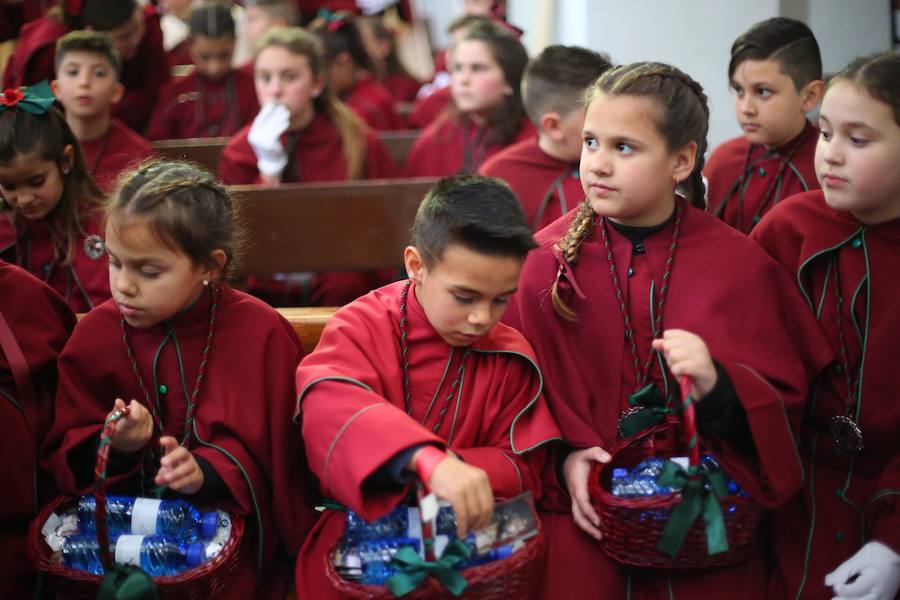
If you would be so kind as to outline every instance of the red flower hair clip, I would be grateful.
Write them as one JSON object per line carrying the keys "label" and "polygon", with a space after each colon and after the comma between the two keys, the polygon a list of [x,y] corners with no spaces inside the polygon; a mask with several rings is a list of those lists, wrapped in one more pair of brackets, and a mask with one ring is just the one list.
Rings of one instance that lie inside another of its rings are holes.
{"label": "red flower hair clip", "polygon": [[55,102],[55,98],[49,84],[45,81],[40,83],[26,88],[11,88],[4,90],[0,98],[0,112],[14,109],[21,110],[27,113],[36,115],[45,114]]}
{"label": "red flower hair clip", "polygon": [[5,89],[0,99],[0,105],[9,108],[15,107],[25,96],[24,92],[20,89],[14,88]]}

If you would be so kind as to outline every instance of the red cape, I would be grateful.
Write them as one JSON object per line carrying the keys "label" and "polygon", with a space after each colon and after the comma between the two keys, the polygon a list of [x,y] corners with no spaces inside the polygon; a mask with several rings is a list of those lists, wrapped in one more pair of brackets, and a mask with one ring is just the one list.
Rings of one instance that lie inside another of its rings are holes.
{"label": "red cape", "polygon": [[427,127],[413,144],[406,161],[406,172],[408,177],[445,176],[463,173],[465,163],[464,148],[466,139],[470,140],[469,168],[464,170],[469,174],[476,172],[482,163],[508,146],[536,135],[533,124],[527,118],[523,119],[519,132],[509,144],[487,143],[482,142],[488,133],[463,114],[458,115],[444,115]]}
{"label": "red cape", "polygon": [[484,162],[479,170],[480,174],[499,178],[506,181],[518,197],[526,214],[527,220],[533,230],[537,231],[548,225],[570,210],[575,209],[585,195],[580,181],[578,163],[571,164],[552,157],[539,148],[537,137],[509,146]]}
{"label": "red cape", "polygon": [[863,372],[856,420],[864,436],[864,450],[853,458],[836,451],[828,426],[832,416],[844,413],[848,391],[845,374],[837,361],[823,374],[810,393],[810,407],[798,436],[801,458],[810,476],[801,493],[776,513],[774,532],[777,560],[772,592],[794,597],[802,587],[802,598],[831,598],[831,590],[822,584],[825,575],[855,553],[869,539],[877,539],[900,553],[900,405],[897,401],[900,373],[891,357],[896,356],[896,340],[900,332],[900,317],[895,310],[900,264],[900,219],[873,226],[863,226],[851,214],[828,208],[821,189],[789,198],[770,212],[754,230],[752,236],[796,277],[810,312],[815,313],[836,355],[840,355],[832,263],[837,258],[844,305],[842,320],[851,371],[861,363]]}
{"label": "red cape", "polygon": [[[248,526],[236,580],[224,593],[228,598],[284,598],[289,568],[288,554],[296,551],[313,522],[311,498],[299,429],[290,422],[294,403],[293,372],[304,352],[291,326],[283,317],[260,301],[226,286],[221,289],[206,373],[197,402],[191,451],[207,460],[227,484],[230,496],[212,504],[246,515]],[[144,400],[122,340],[121,315],[112,300],[89,313],[79,324],[59,359],[59,384],[56,402],[56,420],[43,451],[61,490],[68,493],[82,493],[91,483],[93,473],[74,472],[69,465],[82,463],[116,397]],[[205,294],[179,318],[142,330],[126,326],[141,374],[154,400],[157,385],[164,384],[170,389],[160,400],[165,434],[182,438],[187,396],[193,389],[207,335],[210,294]],[[133,490],[139,477],[135,474],[111,478],[111,488]],[[153,463],[144,467],[151,479],[159,467]],[[176,344],[183,360],[184,385],[181,379]],[[139,459],[149,463],[149,453]]]}
{"label": "red cape", "polygon": [[[442,375],[462,349],[451,350],[433,329],[411,288],[408,304],[408,330],[412,418],[405,413],[400,357],[399,298],[405,282],[397,282],[368,294],[337,312],[330,320],[315,351],[297,368],[298,415],[302,415],[303,435],[312,469],[319,478],[322,492],[370,519],[383,515],[400,502],[413,485],[374,489],[363,482],[397,453],[425,442],[452,449],[466,462],[487,471],[496,496],[506,499],[527,490],[540,494],[539,472],[545,453],[542,446],[560,435],[543,400],[541,376],[528,343],[515,331],[501,323],[474,344],[462,379],[446,417],[436,435],[431,430],[439,410],[427,411],[434,398],[444,398],[450,390],[453,377]],[[325,576],[323,565],[344,529],[344,512],[326,511],[302,548],[297,565],[297,598],[337,598]],[[426,427],[419,422],[427,412]]]}
{"label": "red cape", "polygon": [[386,76],[381,82],[384,86],[391,94],[395,102],[413,102],[419,90],[423,84],[411,76],[403,74],[394,73]]}
{"label": "red cape", "polygon": [[[713,356],[728,373],[747,415],[756,449],[753,455],[740,454],[725,440],[706,440],[728,472],[763,506],[776,506],[798,491],[803,476],[788,420],[801,418],[804,393],[810,379],[831,357],[830,352],[805,353],[822,349],[821,333],[806,311],[786,272],[748,239],[700,210],[685,206],[664,309],[663,329],[684,329],[702,337]],[[567,443],[577,448],[598,445],[609,449],[616,441],[618,417],[626,407],[635,382],[630,348],[610,278],[606,252],[596,226],[582,246],[576,267],[566,267],[561,291],[580,319],[571,323],[555,315],[548,293],[561,263],[553,247],[574,217],[570,212],[537,235],[540,245],[527,259],[520,285],[504,320],[519,328],[533,344],[547,379],[547,399]],[[544,583],[547,597],[594,598],[597,589],[606,589],[611,597],[624,597],[629,586],[634,597],[660,597],[670,584],[677,598],[703,598],[711,589],[728,590],[742,598],[759,598],[765,591],[765,563],[760,551],[745,563],[726,568],[667,576],[665,572],[643,573],[634,578],[607,557],[598,544],[574,526],[568,495],[558,487],[546,490],[544,506],[549,539],[547,573]],[[633,315],[642,363],[650,346],[649,288],[652,277],[658,284],[665,269],[673,224],[644,240],[645,253],[632,255],[632,244],[611,227],[608,235],[618,274],[625,275],[630,263],[636,269],[633,278],[621,277],[620,286]],[[658,364],[651,371],[656,384],[663,386]]]}
{"label": "red cape", "polygon": [[[339,181],[347,179],[347,169],[340,133],[328,117],[317,113],[312,122],[301,133],[286,172],[283,182]],[[219,175],[226,184],[250,184],[262,182],[257,167],[257,158],[247,138],[250,129],[249,125],[239,131],[224,149],[219,165]],[[383,145],[372,132],[366,132],[367,148],[365,166],[365,177],[370,179],[395,177],[399,172]],[[282,144],[286,143],[286,136],[282,136]]]}
{"label": "red cape", "polygon": [[393,130],[404,129],[405,125],[393,109],[395,100],[390,91],[381,83],[367,75],[360,78],[354,86],[342,96],[342,100],[362,119],[371,127],[376,130]]}
{"label": "red cape", "polygon": [[[411,126],[417,128],[424,128],[428,126],[438,118],[452,103],[452,95],[450,87],[446,86],[435,91],[423,98],[416,100],[409,118]],[[442,52],[439,56],[443,56]]]}
{"label": "red cape", "polygon": [[[799,137],[770,153],[770,149],[758,144],[751,145],[745,137],[738,137],[723,143],[712,154],[703,172],[708,180],[708,209],[733,227],[745,233],[749,232],[766,212],[783,199],[795,194],[820,188],[814,165],[815,148],[818,138],[818,128],[809,124]],[[780,185],[774,183],[783,158],[797,142],[799,146],[793,154]],[[743,184],[743,209],[741,209],[739,184],[743,173],[745,162],[748,166],[748,175]],[[760,206],[766,194],[775,185],[765,206]]]}
{"label": "red cape", "polygon": [[101,216],[85,220],[83,224],[87,235],[78,237],[75,244],[75,255],[69,267],[60,267],[54,257],[54,244],[44,221],[32,222],[16,230],[9,215],[0,215],[0,258],[9,262],[18,264],[46,283],[62,296],[76,313],[86,312],[110,298],[107,257],[102,242],[104,234]]}
{"label": "red cape", "polygon": [[35,469],[41,444],[52,422],[54,393],[57,379],[56,360],[75,324],[75,315],[58,294],[19,267],[0,261],[0,309],[15,338],[29,367],[37,396],[38,406],[28,406],[15,385],[7,356],[0,351],[0,419],[3,423],[3,434],[0,438],[0,450],[6,458],[0,476],[6,489],[0,498],[0,518],[3,524],[0,528],[0,598],[26,598],[35,590],[34,568],[25,554],[25,540],[28,523],[36,515],[37,509],[53,498],[56,489],[49,474]]}
{"label": "red cape", "polygon": [[214,83],[204,78],[195,70],[186,76],[172,81],[165,85],[161,91],[146,136],[152,140],[231,136],[253,120],[259,109],[255,91],[252,73],[235,69],[225,78]]}
{"label": "red cape", "polygon": [[142,161],[152,156],[154,152],[150,143],[118,119],[113,118],[105,135],[93,140],[80,140],[80,144],[87,168],[97,184],[106,193],[110,193],[115,190],[119,178],[122,173],[133,168]]}

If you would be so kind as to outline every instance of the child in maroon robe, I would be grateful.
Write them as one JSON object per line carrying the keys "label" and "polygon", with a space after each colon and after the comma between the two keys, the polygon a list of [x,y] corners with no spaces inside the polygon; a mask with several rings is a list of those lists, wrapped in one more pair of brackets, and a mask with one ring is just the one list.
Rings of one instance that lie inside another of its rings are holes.
{"label": "child in maroon robe", "polygon": [[79,9],[76,14],[70,14],[61,7],[54,8],[44,17],[24,26],[16,49],[10,58],[3,79],[5,88],[28,85],[52,79],[54,75],[56,40],[72,30],[93,29],[105,32],[112,41],[123,62],[121,83],[125,86],[125,94],[112,113],[138,132],[142,132],[148,121],[160,88],[170,77],[162,42],[162,34],[159,24],[159,16],[152,6],[141,8],[135,0],[83,0],[83,2],[65,2],[60,4],[66,7],[78,5]]}
{"label": "child in maroon robe", "polygon": [[76,312],[86,312],[110,297],[103,239],[101,206],[104,198],[88,173],[78,142],[61,113],[52,106],[54,98],[49,86],[43,83],[25,90],[7,90],[0,105],[0,192],[6,213],[0,215],[0,258],[24,268],[56,290]]}
{"label": "child in maroon robe", "polygon": [[147,134],[150,140],[231,136],[251,121],[259,110],[252,74],[232,67],[235,39],[235,25],[228,5],[205,4],[192,9],[190,19],[190,50],[195,69],[188,75],[168,83],[161,91]]}
{"label": "child in maroon robe", "polygon": [[0,598],[26,598],[34,595],[35,585],[34,568],[24,552],[28,522],[36,515],[36,509],[52,499],[55,489],[46,472],[36,470],[40,447],[51,424],[53,399],[57,380],[56,360],[75,324],[75,316],[59,295],[20,268],[0,261],[0,317],[6,324],[0,323],[0,419],[3,423],[3,434],[0,438],[0,451],[6,457],[0,475],[5,486],[0,501]]}
{"label": "child in maroon robe", "polygon": [[508,147],[485,162],[479,169],[479,173],[505,180],[520,199],[528,221],[534,231],[538,231],[578,205],[584,196],[578,172],[582,145],[582,127],[584,116],[582,101],[585,90],[601,74],[611,66],[608,60],[598,53],[578,47],[549,46],[528,65],[523,78],[523,104],[538,132],[536,137]]}
{"label": "child in maroon robe", "polygon": [[82,319],[60,357],[55,422],[45,445],[45,456],[63,493],[78,494],[91,490],[98,435],[109,410],[129,406],[131,414],[118,423],[112,440],[110,489],[146,496],[154,485],[167,487],[166,494],[245,515],[247,524],[235,580],[216,597],[283,600],[289,580],[290,556],[297,551],[314,519],[299,429],[292,425],[293,372],[304,351],[290,324],[271,307],[224,284],[223,278],[236,250],[231,197],[209,174],[187,164],[150,162],[128,176],[108,211],[107,231],[110,282],[115,297]]}
{"label": "child in maroon robe", "polygon": [[[317,348],[297,369],[298,419],[302,418],[303,434],[312,470],[318,477],[322,493],[369,519],[380,517],[399,504],[420,481],[454,506],[460,535],[485,523],[491,514],[494,497],[509,498],[528,490],[540,496],[539,475],[545,454],[542,446],[559,435],[543,399],[541,377],[531,348],[519,333],[498,322],[516,286],[525,255],[535,244],[515,196],[502,182],[482,177],[442,179],[423,200],[413,227],[413,245],[405,249],[404,260],[411,279],[378,289],[338,311],[328,323]],[[323,564],[344,530],[345,512],[326,509],[301,551],[297,564],[296,585],[299,599],[339,598],[324,574]]]}
{"label": "child in maroon robe", "polygon": [[394,109],[394,98],[384,85],[374,78],[374,66],[365,48],[353,14],[343,11],[333,13],[323,9],[320,14],[310,25],[310,30],[316,33],[322,41],[329,75],[330,84],[334,93],[371,127],[377,130],[391,130],[404,129],[405,125],[397,115]]}
{"label": "child in maroon robe", "polygon": [[601,548],[598,516],[587,493],[588,473],[595,462],[608,462],[622,412],[654,393],[680,405],[677,379],[690,376],[700,435],[730,476],[761,505],[774,508],[797,492],[803,477],[787,418],[800,419],[803,394],[812,375],[830,359],[814,321],[796,305],[800,299],[785,271],[749,240],[703,211],[702,167],[708,120],[706,98],[698,84],[672,66],[642,62],[609,70],[592,86],[587,100],[580,174],[587,200],[538,234],[539,247],[527,260],[520,289],[512,299],[506,321],[519,329],[534,346],[547,381],[547,398],[567,444],[557,456],[557,469],[545,474],[544,524],[549,540],[542,598],[702,598],[726,592],[730,598],[764,598],[767,570],[761,537],[748,561],[717,569],[675,572],[630,569],[613,562]]}
{"label": "child in maroon robe", "polygon": [[815,162],[822,189],[794,196],[770,211],[751,235],[796,277],[809,310],[814,313],[839,359],[814,383],[807,412],[796,438],[807,477],[802,493],[775,513],[773,528],[776,561],[770,597],[821,599],[833,597],[893,600],[900,585],[900,428],[900,374],[893,358],[900,327],[894,292],[900,270],[900,172],[896,169],[900,142],[900,57],[889,53],[856,60],[829,82],[819,117],[820,136]]}
{"label": "child in maroon robe", "polygon": [[485,160],[511,144],[528,139],[535,135],[535,130],[522,105],[520,83],[528,58],[525,49],[514,35],[494,22],[484,22],[472,26],[461,41],[454,46],[451,88],[455,110],[449,110],[425,129],[412,147],[406,161],[407,176],[435,176],[475,173]]}
{"label": "child in maroon robe", "polygon": [[823,90],[821,58],[817,42],[808,26],[799,21],[779,17],[757,23],[738,38],[732,46],[729,73],[730,84],[735,96],[735,113],[744,135],[725,142],[712,153],[704,173],[708,181],[708,210],[738,230],[747,233],[757,224],[762,216],[782,199],[794,194],[818,187],[813,166],[813,157],[817,136],[816,129],[805,116],[819,104]]}
{"label": "child in maroon robe", "polygon": [[375,16],[357,18],[358,28],[368,54],[372,61],[376,78],[388,91],[396,102],[413,102],[420,88],[422,83],[407,72],[397,53],[394,33],[385,23],[383,18]]}
{"label": "child in maroon robe", "polygon": [[91,31],[74,31],[57,40],[56,63],[57,78],[52,82],[53,91],[65,110],[66,120],[80,142],[88,171],[102,191],[109,194],[116,186],[120,174],[152,155],[153,150],[149,142],[112,115],[113,108],[122,100],[124,89],[119,80],[121,65],[118,55],[105,34]]}

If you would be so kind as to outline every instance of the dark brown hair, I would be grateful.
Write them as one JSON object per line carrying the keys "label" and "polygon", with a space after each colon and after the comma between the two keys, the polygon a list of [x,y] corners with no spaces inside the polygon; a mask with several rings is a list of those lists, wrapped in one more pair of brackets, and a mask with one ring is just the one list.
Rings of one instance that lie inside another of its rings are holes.
{"label": "dark brown hair", "polygon": [[231,196],[222,184],[217,182],[213,174],[192,163],[151,159],[122,176],[119,187],[108,208],[108,217],[112,225],[121,227],[135,219],[142,219],[159,240],[173,250],[184,253],[195,263],[211,268],[219,267],[212,257],[213,251],[222,249],[228,258],[220,276],[224,278],[240,250],[242,236],[237,221]]}
{"label": "dark brown hair", "polygon": [[813,33],[807,25],[798,20],[782,17],[774,17],[755,24],[738,38],[732,46],[728,74],[731,80],[738,65],[747,60],[776,60],[780,71],[791,78],[798,92],[809,82],[822,79],[822,62],[819,47]]}
{"label": "dark brown hair", "polygon": [[[644,62],[620,66],[607,71],[591,85],[586,94],[585,107],[599,94],[622,95],[651,98],[657,105],[654,121],[670,152],[680,149],[694,141],[697,146],[694,168],[683,186],[686,195],[693,205],[701,208],[705,207],[705,187],[702,176],[707,140],[709,113],[707,98],[701,86],[689,76],[673,66],[652,62]],[[592,231],[596,215],[586,198],[580,205],[569,227],[557,244],[567,264],[574,266],[577,262],[580,247]],[[559,293],[559,280],[562,275],[561,269],[551,289],[552,300],[555,312],[565,320],[574,320],[576,315]]]}
{"label": "dark brown hair", "polygon": [[97,55],[105,59],[113,69],[118,80],[121,76],[122,60],[107,34],[97,31],[78,31],[71,32],[59,38],[56,43],[56,53],[54,61],[54,67],[58,78],[60,68],[67,54],[71,52],[82,52]]}
{"label": "dark brown hair", "polygon": [[191,9],[189,21],[191,37],[201,36],[212,39],[218,39],[226,37],[235,38],[235,23],[229,6],[217,2],[208,1]]}
{"label": "dark brown hair", "polygon": [[[0,163],[7,165],[20,156],[34,155],[41,160],[54,162],[60,170],[63,187],[62,194],[57,205],[44,219],[47,224],[57,252],[61,246],[64,250],[64,255],[53,257],[65,266],[71,264],[78,238],[87,235],[83,224],[94,216],[103,205],[104,198],[88,171],[78,141],[59,110],[52,106],[46,113],[37,115],[28,113],[20,109],[10,108],[0,114]],[[64,167],[66,163],[65,150],[69,145],[73,149],[72,168],[66,173]],[[13,212],[13,224],[18,225],[17,215]]]}
{"label": "dark brown hair", "polygon": [[375,69],[371,59],[366,50],[356,23],[356,18],[354,14],[347,11],[339,11],[332,13],[327,13],[327,17],[321,12],[309,25],[308,29],[319,36],[323,45],[326,61],[330,63],[340,54],[345,52],[349,54],[357,68],[373,73]]}
{"label": "dark brown hair", "polygon": [[900,90],[897,85],[900,80],[900,55],[889,51],[856,58],[848,66],[829,81],[829,88],[837,81],[843,80],[854,83],[862,87],[869,96],[887,105],[892,109],[896,123],[900,126]]}
{"label": "dark brown hair", "polygon": [[552,45],[546,48],[528,64],[523,77],[522,84],[523,105],[531,120],[537,125],[541,115],[551,111],[556,112],[563,117],[582,105],[586,88],[598,77],[612,66],[608,58],[601,54],[584,48],[573,46]]}

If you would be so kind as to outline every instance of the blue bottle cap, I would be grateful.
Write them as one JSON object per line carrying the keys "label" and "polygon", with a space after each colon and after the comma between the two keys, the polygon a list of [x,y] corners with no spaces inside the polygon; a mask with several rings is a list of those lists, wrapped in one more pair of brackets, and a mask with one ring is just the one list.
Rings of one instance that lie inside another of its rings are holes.
{"label": "blue bottle cap", "polygon": [[203,564],[206,560],[206,552],[205,545],[201,543],[194,543],[188,545],[186,553],[186,563],[189,568],[194,568]]}
{"label": "blue bottle cap", "polygon": [[214,538],[217,532],[218,526],[218,513],[214,511],[203,513],[201,524],[201,534],[203,538],[208,539]]}
{"label": "blue bottle cap", "polygon": [[513,546],[510,544],[508,544],[495,549],[492,552],[492,560],[501,560],[505,559],[509,557],[513,554]]}
{"label": "blue bottle cap", "polygon": [[628,470],[625,468],[614,468],[612,473],[612,477],[614,478],[625,477],[628,475]]}

